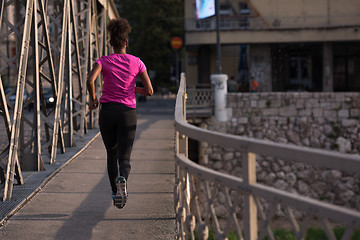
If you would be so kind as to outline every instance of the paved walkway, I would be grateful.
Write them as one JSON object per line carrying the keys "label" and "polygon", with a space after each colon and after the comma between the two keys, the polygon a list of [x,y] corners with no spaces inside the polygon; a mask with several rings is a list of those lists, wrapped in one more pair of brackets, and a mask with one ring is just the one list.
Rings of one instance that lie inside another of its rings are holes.
{"label": "paved walkway", "polygon": [[174,140],[173,117],[174,100],[154,99],[144,103],[139,103],[138,128],[132,155],[132,170],[128,182],[129,200],[124,209],[118,209],[112,205],[111,192],[106,171],[105,149],[102,142],[101,136],[97,136],[89,146],[58,173],[28,202],[6,222],[0,229],[0,239],[74,239],[78,240],[85,239],[174,239],[175,233],[175,216],[173,204],[174,174],[174,163],[173,158]]}

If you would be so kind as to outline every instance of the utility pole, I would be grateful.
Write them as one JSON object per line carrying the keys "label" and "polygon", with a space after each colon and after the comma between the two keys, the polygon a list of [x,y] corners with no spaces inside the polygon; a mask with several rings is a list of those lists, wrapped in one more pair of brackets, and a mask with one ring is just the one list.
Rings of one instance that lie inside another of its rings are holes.
{"label": "utility pole", "polygon": [[216,73],[219,74],[222,72],[221,65],[221,52],[220,35],[220,0],[215,0],[215,6],[216,24],[216,49],[217,53],[216,64]]}

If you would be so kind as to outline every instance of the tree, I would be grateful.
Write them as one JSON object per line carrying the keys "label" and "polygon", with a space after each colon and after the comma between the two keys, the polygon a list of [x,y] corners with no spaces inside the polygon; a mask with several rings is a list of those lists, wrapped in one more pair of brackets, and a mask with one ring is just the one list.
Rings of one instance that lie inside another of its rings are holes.
{"label": "tree", "polygon": [[116,0],[120,15],[128,20],[132,28],[132,32],[130,34],[128,53],[132,54],[141,58],[149,70],[155,71],[156,75],[154,79],[152,79],[155,86],[170,86],[170,66],[176,64],[171,62],[173,58],[174,52],[170,44],[171,38],[175,36],[183,37],[184,33],[184,22],[183,13],[184,3],[180,0]]}

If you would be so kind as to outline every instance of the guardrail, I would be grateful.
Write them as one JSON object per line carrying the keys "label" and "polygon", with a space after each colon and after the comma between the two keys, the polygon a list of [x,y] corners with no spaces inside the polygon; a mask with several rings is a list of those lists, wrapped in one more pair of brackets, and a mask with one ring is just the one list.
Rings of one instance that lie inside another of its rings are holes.
{"label": "guardrail", "polygon": [[[333,226],[343,226],[344,232],[341,239],[351,239],[355,231],[360,229],[360,210],[346,208],[273,188],[256,182],[256,154],[271,156],[287,161],[296,161],[319,167],[354,173],[360,172],[360,158],[357,156],[276,143],[244,137],[208,131],[186,123],[186,99],[185,74],[182,72],[180,85],[176,100],[175,113],[175,152],[176,168],[175,191],[175,206],[178,235],[178,239],[195,239],[195,235],[200,239],[208,239],[210,231],[216,233],[216,239],[227,239],[229,232],[236,235],[238,239],[252,240],[257,239],[275,239],[272,224],[276,225],[277,215],[280,211],[288,222],[290,230],[297,239],[305,239],[308,228],[316,224],[323,229],[328,239],[337,239],[333,231]],[[242,152],[239,159],[242,163],[242,178],[221,173],[197,164],[188,158],[187,145],[188,138],[225,148],[229,148]],[[216,197],[220,192],[223,197],[223,208],[226,208],[227,218],[219,221],[215,207]],[[205,206],[201,205],[199,199],[205,199]],[[302,218],[296,217],[297,212],[303,213]]]}

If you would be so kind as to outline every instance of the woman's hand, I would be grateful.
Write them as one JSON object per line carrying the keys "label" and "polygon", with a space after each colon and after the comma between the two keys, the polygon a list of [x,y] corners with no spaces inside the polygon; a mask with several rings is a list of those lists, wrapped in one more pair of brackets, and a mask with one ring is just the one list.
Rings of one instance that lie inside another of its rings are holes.
{"label": "woman's hand", "polygon": [[135,93],[141,94],[145,96],[152,96],[154,92],[153,93],[153,88],[151,82],[146,70],[139,75],[142,83],[144,87],[135,87]]}
{"label": "woman's hand", "polygon": [[89,93],[90,97],[89,109],[91,110],[95,110],[98,107],[99,103],[97,97],[96,99],[95,91],[95,87],[94,83],[98,75],[100,74],[101,70],[101,66],[97,63],[95,63],[94,66],[90,72],[86,83],[87,85],[87,89]]}
{"label": "woman's hand", "polygon": [[99,103],[97,98],[95,98],[95,99],[90,101],[89,105],[89,109],[92,110],[96,110],[94,109],[98,108]]}

